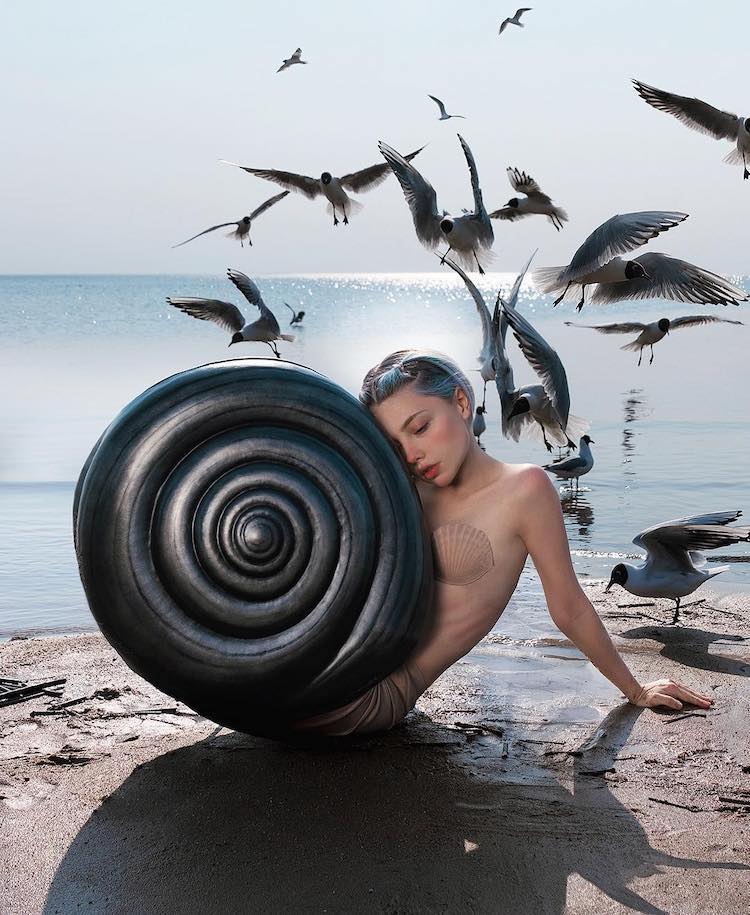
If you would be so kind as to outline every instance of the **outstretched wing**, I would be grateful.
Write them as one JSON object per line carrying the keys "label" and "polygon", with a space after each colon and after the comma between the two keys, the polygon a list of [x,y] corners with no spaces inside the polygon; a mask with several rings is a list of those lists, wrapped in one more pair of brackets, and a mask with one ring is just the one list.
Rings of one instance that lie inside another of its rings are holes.
{"label": "outstretched wing", "polygon": [[615,257],[629,252],[643,245],[651,239],[677,225],[688,217],[686,213],[667,211],[643,211],[615,215],[599,226],[578,249],[568,267],[561,272],[558,279],[561,284],[572,282],[604,265]]}
{"label": "outstretched wing", "polygon": [[439,108],[441,116],[446,115],[446,110],[444,104],[441,100],[434,96],[428,94],[428,97],[436,103]]}
{"label": "outstretched wing", "polygon": [[483,352],[490,344],[493,336],[492,317],[481,293],[473,282],[461,267],[448,258],[443,261],[460,276],[467,288],[474,302],[481,321],[483,341],[482,346]]}
{"label": "outstretched wing", "polygon": [[273,182],[291,191],[297,191],[312,199],[318,196],[322,193],[320,182],[312,177],[285,171],[247,167],[221,159],[222,163],[231,165],[242,169],[249,173]]}
{"label": "outstretched wing", "polygon": [[429,247],[435,247],[442,239],[435,189],[410,163],[393,148],[380,141],[378,146],[387,163],[393,171],[401,186],[407,203],[411,212],[417,236],[422,243]]}
{"label": "outstretched wing", "polygon": [[195,318],[213,322],[228,331],[234,333],[239,331],[245,326],[245,320],[239,309],[233,304],[219,300],[189,297],[167,297],[167,303]]}
{"label": "outstretched wing", "polygon": [[738,127],[738,117],[733,113],[718,109],[699,99],[681,96],[658,89],[636,80],[632,80],[634,86],[639,95],[652,107],[670,114],[693,129],[718,139],[736,140]]}
{"label": "outstretched wing", "polygon": [[458,138],[462,147],[469,169],[474,202],[474,213],[477,217],[486,216],[486,213],[483,202],[476,164],[472,153],[467,143],[459,133]]}
{"label": "outstretched wing", "polygon": [[239,224],[235,221],[222,224],[219,224],[202,231],[182,242],[172,246],[174,248],[184,245],[198,237],[224,227],[232,226],[236,226]]}
{"label": "outstretched wing", "polygon": [[703,325],[711,323],[728,323],[738,325],[742,325],[744,322],[737,320],[723,318],[712,315],[696,315],[694,316],[684,316],[675,318],[670,320],[670,330],[693,326]]}
{"label": "outstretched wing", "polygon": [[[342,187],[355,193],[370,190],[382,183],[388,176],[390,172],[390,168],[388,163],[384,163],[371,166],[356,172],[345,175],[339,179]],[[415,151],[403,157],[408,163],[410,161],[425,148],[421,147]]]}
{"label": "outstretched wing", "polygon": [[557,353],[526,319],[515,309],[503,303],[504,314],[525,357],[538,376],[563,426],[566,427],[570,408],[570,397],[566,373],[563,365]]}
{"label": "outstretched wing", "polygon": [[531,214],[527,212],[520,212],[517,207],[505,206],[488,214],[490,219],[499,219],[511,221],[517,219],[522,218]]}
{"label": "outstretched wing", "polygon": [[633,543],[651,552],[660,548],[667,548],[670,552],[711,549],[750,540],[750,527],[726,527],[729,523],[737,519],[741,514],[740,510],[713,513],[668,521],[651,527],[641,532],[633,539]]}
{"label": "outstretched wing", "polygon": [[269,198],[259,205],[255,210],[250,213],[250,218],[251,222],[271,207],[287,196],[288,196],[289,191],[282,191],[282,192]]}
{"label": "outstretched wing", "polygon": [[227,275],[230,280],[250,303],[259,309],[261,317],[273,322],[278,333],[279,328],[275,316],[265,304],[259,289],[253,280],[243,273],[228,267]]}
{"label": "outstretched wing", "polygon": [[629,299],[661,298],[692,303],[725,304],[736,304],[749,298],[748,293],[717,275],[685,261],[655,252],[638,256],[637,260],[648,276],[635,278],[616,283],[598,284],[591,298],[591,303],[608,303]]}
{"label": "outstretched wing", "polygon": [[551,203],[551,198],[543,192],[536,181],[523,171],[516,168],[508,167],[506,171],[509,181],[514,190],[524,194],[537,200],[541,203],[547,204]]}
{"label": "outstretched wing", "polygon": [[628,333],[639,333],[646,329],[647,325],[639,322],[626,322],[598,325],[583,324],[570,321],[563,322],[566,326],[570,326],[594,329],[603,334]]}

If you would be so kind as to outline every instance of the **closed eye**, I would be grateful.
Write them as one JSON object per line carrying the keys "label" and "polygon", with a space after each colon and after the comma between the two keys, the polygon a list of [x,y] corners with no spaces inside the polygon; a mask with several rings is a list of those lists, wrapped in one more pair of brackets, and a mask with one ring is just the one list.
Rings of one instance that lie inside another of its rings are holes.
{"label": "closed eye", "polygon": [[427,422],[418,429],[416,430],[414,434],[418,435],[423,433],[428,427],[429,426],[429,422]]}

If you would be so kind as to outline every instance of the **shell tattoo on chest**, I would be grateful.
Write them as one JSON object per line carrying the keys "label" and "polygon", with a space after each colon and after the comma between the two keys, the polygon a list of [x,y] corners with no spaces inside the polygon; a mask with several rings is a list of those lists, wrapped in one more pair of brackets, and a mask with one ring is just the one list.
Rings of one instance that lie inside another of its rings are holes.
{"label": "shell tattoo on chest", "polygon": [[494,559],[491,543],[485,532],[465,522],[451,522],[440,526],[432,532],[432,542],[436,580],[457,585],[466,585],[476,581],[485,575],[494,565]]}

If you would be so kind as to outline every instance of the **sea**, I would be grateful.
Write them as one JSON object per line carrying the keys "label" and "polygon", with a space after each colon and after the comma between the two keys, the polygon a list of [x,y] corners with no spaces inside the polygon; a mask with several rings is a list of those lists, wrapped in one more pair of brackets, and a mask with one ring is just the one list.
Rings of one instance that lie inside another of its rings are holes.
{"label": "sea", "polygon": [[[0,275],[3,327],[0,344],[0,641],[15,636],[96,630],[79,579],[73,548],[71,510],[75,483],[92,445],[121,408],[155,382],[193,366],[240,356],[270,356],[268,346],[254,342],[227,348],[228,334],[219,327],[190,318],[167,304],[166,296],[199,296],[234,301],[251,318],[253,310],[224,276],[191,275]],[[600,306],[563,303],[555,308],[526,282],[517,306],[560,355],[567,372],[573,413],[589,420],[595,464],[574,498],[567,484],[558,484],[575,569],[581,580],[608,577],[613,564],[640,555],[631,539],[644,528],[672,518],[723,509],[744,509],[750,519],[750,357],[750,303],[737,306],[688,305],[654,300]],[[482,333],[476,308],[459,277],[448,273],[257,276],[264,299],[285,327],[291,315],[286,305],[306,313],[293,343],[279,343],[283,358],[310,366],[356,394],[365,371],[394,349],[428,347],[450,354],[468,373],[481,403],[483,383],[477,370]],[[530,704],[556,690],[568,690],[580,704],[613,688],[575,649],[544,646],[560,636],[549,616],[539,580],[530,559],[515,594],[492,634],[463,660],[477,676],[520,689]],[[719,324],[674,331],[637,365],[637,355],[618,348],[632,338],[564,324],[649,320],[686,314],[711,314],[745,321],[747,325]],[[481,440],[488,453],[503,461],[545,463],[551,458],[540,441],[507,441],[500,432],[498,395],[492,384],[487,389],[487,430]],[[750,549],[739,546],[709,554],[709,561],[730,565],[714,582],[714,591],[750,593]],[[513,274],[471,275],[492,309],[498,290],[509,291]],[[537,381],[509,332],[508,347],[517,385]],[[651,613],[670,619],[670,602],[660,601]],[[750,277],[731,278],[750,290]],[[621,591],[622,603],[637,600]]]}

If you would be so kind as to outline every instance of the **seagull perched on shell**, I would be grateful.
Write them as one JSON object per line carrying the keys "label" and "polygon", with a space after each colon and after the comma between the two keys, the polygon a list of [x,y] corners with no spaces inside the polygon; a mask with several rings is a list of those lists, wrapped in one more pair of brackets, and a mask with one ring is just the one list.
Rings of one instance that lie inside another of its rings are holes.
{"label": "seagull perched on shell", "polygon": [[458,118],[465,119],[465,116],[461,115],[447,113],[444,103],[437,97],[428,94],[428,97],[436,103],[440,112],[439,120],[441,121],[453,118]]}
{"label": "seagull perched on shell", "polygon": [[650,346],[651,350],[650,365],[654,358],[653,345],[663,339],[672,330],[687,327],[717,323],[728,323],[742,326],[742,321],[727,319],[712,315],[695,315],[678,317],[673,319],[663,318],[651,323],[631,322],[625,322],[596,325],[579,324],[568,321],[563,322],[568,326],[582,327],[594,329],[603,334],[632,333],[638,333],[638,338],[620,347],[620,349],[639,353],[638,366],[641,365],[643,347]]}
{"label": "seagull perched on shell", "polygon": [[[378,164],[338,177],[327,171],[323,172],[319,179],[308,176],[285,171],[248,167],[224,160],[219,161],[240,168],[249,173],[282,186],[288,190],[300,193],[311,199],[323,195],[328,201],[328,212],[333,214],[333,223],[336,227],[339,222],[337,211],[342,215],[344,224],[349,224],[349,217],[362,208],[361,203],[348,196],[347,191],[359,193],[371,190],[383,182],[391,172],[387,164]],[[405,157],[408,162],[424,149],[424,146]]]}
{"label": "seagull perched on shell", "polygon": [[476,164],[472,152],[464,139],[458,135],[469,170],[474,203],[473,211],[464,210],[460,216],[450,216],[444,209],[442,215],[438,211],[437,196],[433,187],[409,161],[394,149],[380,140],[378,147],[398,179],[411,212],[418,239],[427,247],[433,249],[445,240],[449,246],[443,258],[452,251],[467,269],[472,269],[475,263],[481,275],[485,272],[479,257],[489,262],[494,236],[493,227],[483,203]]}
{"label": "seagull perched on shell", "polygon": [[294,65],[299,64],[307,64],[308,62],[301,59],[302,49],[298,47],[289,58],[283,60],[281,65],[276,72],[277,73],[289,68]]}
{"label": "seagull perched on shell", "polygon": [[562,228],[562,223],[568,220],[567,213],[561,208],[554,205],[550,197],[541,190],[537,182],[524,172],[509,166],[506,171],[510,184],[516,192],[525,196],[512,198],[501,208],[489,213],[491,219],[513,220],[533,214],[545,215],[558,231]]}
{"label": "seagull perched on shell", "polygon": [[736,114],[718,109],[699,99],[682,96],[661,90],[636,80],[632,80],[634,87],[643,100],[656,109],[671,114],[690,128],[718,139],[727,139],[736,145],[725,157],[724,161],[730,164],[743,164],[743,179],[750,178],[748,167],[750,163],[750,119]]}
{"label": "seagull perched on shell", "polygon": [[256,306],[260,312],[260,318],[248,323],[242,313],[236,305],[221,300],[190,297],[167,297],[168,303],[194,318],[213,322],[233,334],[229,346],[243,342],[263,342],[270,346],[275,355],[280,359],[280,354],[274,342],[279,339],[291,342],[295,339],[294,335],[281,333],[277,319],[264,302],[259,289],[255,283],[242,272],[229,268],[227,272],[228,277],[250,304]]}
{"label": "seagull perched on shell", "polygon": [[244,239],[247,239],[248,245],[252,247],[252,241],[249,234],[252,221],[288,195],[290,191],[284,191],[266,200],[248,215],[237,221],[215,225],[171,247],[179,247],[203,235],[228,226],[235,226],[234,230],[228,233],[226,237],[237,238],[244,247]]}
{"label": "seagull perched on shell", "polygon": [[500,25],[498,34],[502,34],[505,29],[508,25],[513,25],[524,28],[525,24],[521,21],[521,17],[524,13],[532,10],[532,8],[518,8],[513,17],[507,17]]}
{"label": "seagull perched on shell", "polygon": [[690,594],[706,581],[729,569],[728,564],[707,571],[705,557],[698,551],[723,547],[750,540],[750,527],[728,528],[728,524],[741,516],[741,510],[710,513],[668,521],[651,527],[638,534],[631,542],[647,551],[645,562],[638,567],[625,562],[614,565],[605,593],[616,583],[635,596],[673,599],[676,603],[672,624],[677,624],[681,598]]}

